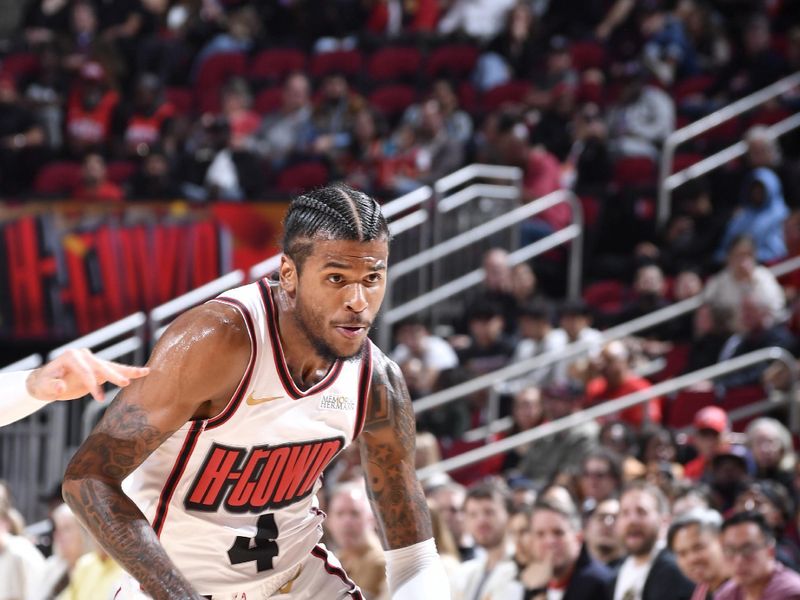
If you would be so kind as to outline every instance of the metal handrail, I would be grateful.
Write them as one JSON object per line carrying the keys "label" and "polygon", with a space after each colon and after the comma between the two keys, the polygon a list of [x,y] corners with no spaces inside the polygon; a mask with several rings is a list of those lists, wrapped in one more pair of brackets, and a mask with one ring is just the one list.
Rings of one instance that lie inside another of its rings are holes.
{"label": "metal handrail", "polygon": [[800,72],[797,72],[724,107],[686,126],[671,133],[666,139],[663,145],[659,169],[659,194],[657,212],[657,221],[659,225],[663,224],[669,216],[667,203],[663,195],[663,184],[669,175],[672,168],[676,148],[681,144],[696,136],[701,134],[724,122],[789,91],[800,84]]}
{"label": "metal handrail", "polygon": [[163,330],[163,325],[166,321],[188,309],[227,290],[241,284],[245,281],[245,273],[241,270],[236,270],[201,286],[189,292],[152,309],[149,314],[149,323],[152,343],[156,341]]}
{"label": "metal handrail", "polygon": [[468,186],[460,190],[449,196],[441,198],[437,203],[436,208],[438,212],[443,214],[451,211],[467,203],[476,198],[489,197],[494,199],[515,200],[519,199],[519,189],[515,186],[491,184],[477,183]]}
{"label": "metal handrail", "polygon": [[[742,140],[702,160],[666,177],[659,188],[659,224],[664,224],[671,214],[671,205],[672,191],[689,181],[699,177],[747,153],[747,143]],[[796,113],[768,127],[767,131],[773,138],[777,138],[800,126],[800,113]]]}
{"label": "metal handrail", "polygon": [[700,382],[715,378],[768,360],[777,360],[785,364],[790,373],[790,388],[787,392],[790,404],[790,420],[793,430],[798,430],[798,403],[796,398],[798,373],[798,366],[793,356],[786,350],[777,346],[758,350],[654,385],[649,388],[632,393],[577,412],[567,416],[456,456],[418,470],[418,477],[422,479],[441,472],[450,472],[531,442],[545,438],[594,420],[646,402],[653,398],[674,392]]}
{"label": "metal handrail", "polygon": [[[134,337],[144,338],[144,334],[147,316],[144,312],[138,312],[105,326],[93,332],[75,339],[49,352],[47,359],[51,360],[62,354],[68,349],[79,348],[88,348],[95,351],[104,344],[125,334],[132,333]],[[143,356],[136,356],[137,360],[141,363]]]}
{"label": "metal handrail", "polygon": [[43,357],[39,354],[33,354],[0,368],[0,373],[5,373],[15,371],[23,371],[35,369],[43,364]]}
{"label": "metal handrail", "polygon": [[517,167],[476,163],[462,168],[440,179],[434,183],[434,189],[436,193],[440,197],[445,194],[450,190],[476,178],[499,179],[508,179],[519,182],[522,178],[523,170]]}

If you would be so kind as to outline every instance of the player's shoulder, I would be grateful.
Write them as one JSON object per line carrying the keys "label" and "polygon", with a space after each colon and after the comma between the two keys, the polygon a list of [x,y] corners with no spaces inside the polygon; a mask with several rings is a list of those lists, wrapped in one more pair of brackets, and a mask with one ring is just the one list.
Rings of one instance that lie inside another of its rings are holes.
{"label": "player's shoulder", "polygon": [[389,381],[403,377],[401,369],[395,361],[390,358],[379,348],[374,344],[370,343],[370,347],[372,374],[372,379],[373,385]]}
{"label": "player's shoulder", "polygon": [[163,337],[174,342],[185,341],[197,346],[202,346],[209,343],[226,347],[233,347],[245,344],[249,345],[249,337],[247,327],[242,314],[235,306],[221,302],[211,301],[192,308],[183,313],[171,323],[164,333]]}

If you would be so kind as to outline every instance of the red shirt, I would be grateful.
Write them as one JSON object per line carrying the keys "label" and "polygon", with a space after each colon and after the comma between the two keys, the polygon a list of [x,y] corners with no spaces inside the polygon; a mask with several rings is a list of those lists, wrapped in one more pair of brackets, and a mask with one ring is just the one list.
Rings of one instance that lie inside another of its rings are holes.
{"label": "red shirt", "polygon": [[[594,405],[604,401],[620,398],[634,392],[646,389],[651,387],[651,383],[645,379],[631,374],[621,385],[613,389],[608,389],[608,383],[604,377],[598,377],[590,381],[586,387],[586,394],[589,405]],[[644,416],[643,403],[624,410],[616,414],[609,415],[603,420],[609,420],[617,418],[635,427],[641,426]],[[656,397],[647,402],[649,421],[653,423],[660,423],[662,418],[661,397]]]}
{"label": "red shirt", "polygon": [[66,127],[69,137],[78,142],[90,144],[102,144],[109,138],[113,112],[119,100],[118,94],[114,91],[107,91],[97,105],[91,109],[84,108],[79,91],[75,90],[70,97],[67,110]]}
{"label": "red shirt", "polygon": [[122,189],[111,181],[106,181],[95,187],[86,187],[82,184],[75,188],[72,195],[74,199],[89,201],[124,201],[124,195]]}

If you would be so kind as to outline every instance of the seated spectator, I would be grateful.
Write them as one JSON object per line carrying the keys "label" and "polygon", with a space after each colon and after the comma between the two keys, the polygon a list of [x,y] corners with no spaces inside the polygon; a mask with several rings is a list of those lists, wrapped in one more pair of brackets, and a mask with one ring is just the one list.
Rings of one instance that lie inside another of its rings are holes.
{"label": "seated spectator", "polygon": [[[634,373],[630,366],[630,358],[628,350],[622,342],[618,340],[607,343],[598,360],[598,369],[599,375],[588,382],[586,388],[586,396],[588,405],[595,405],[605,401],[623,397],[634,392],[643,390],[651,387],[650,382]],[[645,421],[645,405],[647,412],[647,421],[651,423],[660,423],[662,417],[661,398],[656,397],[643,404],[639,404],[620,411],[615,417],[635,427],[640,427]],[[613,419],[616,415],[607,415],[605,419]]]}
{"label": "seated spectator", "polygon": [[[483,269],[483,282],[468,297],[465,303],[468,308],[478,302],[488,301],[501,307],[504,323],[504,332],[512,335],[516,330],[517,305],[513,290],[512,268],[509,259],[508,251],[499,247],[488,249],[483,255],[481,265]],[[458,332],[466,331],[466,314],[462,322],[456,324]],[[464,342],[457,339],[455,345],[459,348],[459,341]]]}
{"label": "seated spectator", "polygon": [[672,483],[683,476],[683,468],[677,461],[677,445],[673,433],[668,428],[652,425],[648,425],[642,429],[640,447],[641,451],[640,460],[645,466],[647,474],[646,476],[649,481],[659,486],[665,494],[670,495]]}
{"label": "seated spectator", "polygon": [[277,169],[285,165],[292,155],[307,151],[313,133],[310,80],[303,74],[295,73],[288,77],[283,86],[282,107],[276,111],[265,116],[260,129],[249,143],[249,148],[271,162],[272,166]]}
{"label": "seated spectator", "polygon": [[69,0],[34,0],[27,3],[23,12],[20,25],[23,29],[26,42],[31,46],[36,47],[52,42],[69,27]]}
{"label": "seated spectator", "polygon": [[755,469],[752,457],[744,446],[731,444],[726,447],[721,448],[711,460],[708,481],[711,491],[712,507],[724,514],[732,508],[738,495],[745,490],[752,480],[752,475]]}
{"label": "seated spectator", "polygon": [[387,147],[388,143],[383,134],[383,125],[374,112],[368,108],[364,108],[354,115],[350,147],[341,162],[340,167],[345,176],[347,182],[357,188],[373,193],[388,183],[383,179],[384,173],[382,166],[383,161],[388,151]]}
{"label": "seated spectator", "polygon": [[560,35],[555,35],[550,38],[543,67],[534,77],[534,83],[537,89],[529,94],[526,100],[529,105],[538,110],[543,110],[553,107],[558,95],[568,90],[574,91],[578,83],[578,74],[572,65],[571,44],[569,39]]}
{"label": "seated spectator", "polygon": [[636,598],[643,600],[690,600],[694,589],[693,583],[682,574],[676,563],[674,555],[665,546],[666,531],[669,523],[669,507],[667,499],[659,489],[651,484],[635,482],[627,486],[620,499],[620,510],[617,522],[617,530],[628,555],[620,567],[613,588],[613,600]]}
{"label": "seated spectator", "polygon": [[[411,191],[422,183],[431,184],[435,181],[456,170],[463,165],[464,157],[464,144],[450,132],[445,121],[446,116],[438,100],[433,99],[425,102],[421,107],[419,125],[416,129],[416,138],[419,145],[416,160],[419,171],[418,181],[414,187],[410,187],[404,191]],[[399,193],[405,190],[397,189]]]}
{"label": "seated spectator", "polygon": [[581,462],[579,473],[579,491],[585,509],[590,509],[609,499],[617,497],[623,486],[623,476],[621,458],[611,450],[602,447],[593,450],[586,454]]}
{"label": "seated spectator", "polygon": [[55,44],[49,44],[40,51],[40,66],[38,76],[28,84],[25,90],[25,97],[34,118],[42,126],[45,136],[45,144],[49,150],[60,150],[64,142],[64,112],[69,86],[69,81],[66,73],[61,65],[62,57]]}
{"label": "seated spectator", "polygon": [[734,600],[740,598],[762,598],[766,600],[796,598],[800,597],[800,575],[784,567],[775,557],[775,539],[772,531],[761,514],[753,512],[742,512],[732,516],[723,522],[721,534],[723,553],[731,569],[731,579],[719,589],[714,596],[715,600]]}
{"label": "seated spectator", "polygon": [[[667,284],[662,271],[658,265],[650,263],[642,265],[637,268],[633,286],[633,294],[632,298],[613,319],[614,325],[626,322],[665,307],[670,304],[667,295]],[[675,319],[662,324],[637,332],[637,337],[660,341],[672,341],[678,336]]]}
{"label": "seated spectator", "polygon": [[640,445],[637,434],[629,424],[618,420],[612,420],[604,423],[601,427],[598,440],[601,447],[609,449],[622,458],[622,473],[623,481],[629,481],[643,477],[646,473],[645,465],[637,459]]}
{"label": "seated spectator", "polygon": [[452,600],[470,600],[476,598],[491,600],[501,600],[505,598],[501,590],[517,575],[517,568],[511,557],[512,550],[507,543],[507,522],[509,517],[507,507],[507,498],[503,489],[494,483],[481,483],[469,489],[464,505],[464,509],[467,529],[484,553],[477,557],[462,564],[451,582]]}
{"label": "seated spectator", "polygon": [[437,512],[441,517],[456,544],[460,561],[464,562],[475,558],[477,549],[475,541],[465,524],[464,507],[466,496],[466,489],[461,485],[455,482],[449,482],[433,489],[428,495]]}
{"label": "seated spectator", "polygon": [[588,515],[585,519],[584,534],[586,547],[591,557],[615,571],[624,559],[624,548],[616,531],[616,523],[619,511],[619,501],[615,498],[610,498],[596,504],[596,506],[588,511]]}
{"label": "seated spectator", "polygon": [[80,68],[80,76],[71,89],[67,105],[66,120],[66,132],[67,142],[71,155],[77,157],[82,156],[88,151],[104,149],[111,140],[113,115],[119,101],[119,94],[109,86],[105,69],[99,62],[87,62]]}
{"label": "seated spectator", "polygon": [[[473,131],[472,119],[468,113],[459,108],[459,101],[451,82],[445,78],[434,81],[431,87],[430,99],[435,100],[438,104],[444,123],[446,133],[449,139],[453,140],[462,146],[469,142]],[[423,114],[425,103],[411,105],[404,113],[402,122],[416,128],[423,126]]]}
{"label": "seated spectator", "polygon": [[72,573],[69,585],[64,593],[66,598],[70,599],[97,598],[112,598],[119,591],[121,583],[126,577],[125,572],[103,549],[96,545],[95,550],[83,555],[78,561]]}
{"label": "seated spectator", "polygon": [[221,92],[221,113],[228,121],[231,132],[231,147],[237,149],[246,148],[250,139],[260,127],[261,121],[259,114],[252,110],[252,96],[249,85],[245,79],[238,77],[234,77],[227,82]]}
{"label": "seated spectator", "polygon": [[[543,484],[550,480],[560,471],[577,470],[592,447],[596,444],[599,426],[595,421],[587,421],[581,425],[577,425],[553,435],[535,441],[530,444],[524,457],[519,465],[519,472],[535,482]],[[567,387],[549,387],[542,390],[543,405],[545,422],[554,421],[578,412],[581,408],[581,396]]]}
{"label": "seated spectator", "polygon": [[721,261],[736,239],[743,235],[751,238],[755,247],[755,257],[760,262],[773,262],[784,258],[787,253],[782,226],[789,213],[783,197],[781,182],[772,170],[765,168],[758,168],[753,171],[745,182],[742,205],[728,223],[723,239],[715,257]]}
{"label": "seated spectator", "polygon": [[221,31],[215,35],[204,45],[195,58],[192,68],[192,79],[196,79],[206,61],[213,56],[220,54],[238,52],[245,53],[250,51],[261,32],[262,21],[253,6],[243,5],[221,19],[221,24],[225,27],[225,31]]}
{"label": "seated spectator", "polygon": [[514,0],[453,0],[444,14],[440,18],[437,29],[440,34],[448,35],[460,32],[484,42],[493,38],[501,31],[508,12],[514,4]]}
{"label": "seated spectator", "polygon": [[793,480],[795,458],[791,433],[784,425],[774,418],[766,417],[761,417],[749,423],[746,430],[747,444],[754,458],[756,469],[755,478],[775,481],[783,486],[786,491],[795,498],[797,493],[794,489]]}
{"label": "seated spectator", "polygon": [[769,127],[762,125],[754,125],[747,130],[744,136],[744,140],[747,145],[747,164],[751,169],[766,168],[776,173],[780,179],[787,205],[794,207],[798,205],[799,198],[797,189],[800,179],[799,165],[784,161],[780,144],[778,138],[771,132]]}
{"label": "seated spectator", "polygon": [[703,483],[697,483],[687,479],[683,479],[677,483],[673,490],[673,495],[671,499],[672,505],[672,514],[675,519],[695,509],[710,509],[712,503],[711,492],[707,485]]}
{"label": "seated spectator", "polygon": [[343,483],[332,492],[327,512],[326,527],[334,544],[336,555],[347,573],[370,599],[385,597],[387,593],[387,585],[385,575],[385,561],[379,540],[376,535],[374,519],[363,481]]}
{"label": "seated spectator", "polygon": [[516,565],[518,572],[520,572],[534,560],[534,555],[531,550],[530,537],[530,524],[531,510],[532,506],[527,506],[517,509],[511,509],[507,525],[507,537],[514,550],[512,559]]}
{"label": "seated spectator", "polygon": [[312,116],[313,132],[312,151],[334,160],[350,146],[354,118],[365,106],[364,99],[350,89],[347,79],[342,74],[330,74],[323,79],[320,88],[320,97]]}
{"label": "seated spectator", "polygon": [[668,548],[674,553],[679,567],[683,574],[696,585],[691,600],[707,600],[729,579],[729,566],[723,554],[719,536],[723,517],[717,512],[710,509],[697,508],[677,517],[670,526],[667,537]]}
{"label": "seated spectator", "polygon": [[113,201],[118,202],[124,200],[124,194],[121,188],[107,179],[106,163],[102,156],[96,153],[90,153],[84,158],[81,175],[81,183],[72,191],[72,198],[83,201]]}
{"label": "seated spectator", "polygon": [[541,50],[541,31],[532,7],[524,3],[518,3],[508,12],[505,28],[486,46],[486,51],[479,59],[475,75],[476,82],[481,89],[488,89],[507,82],[512,79],[531,79],[540,60]]}
{"label": "seated spectator", "polygon": [[566,344],[580,343],[586,347],[586,352],[565,360],[558,363],[556,380],[562,382],[569,381],[573,382],[577,380],[576,374],[581,373],[585,370],[587,358],[593,358],[600,352],[603,341],[602,332],[592,327],[592,309],[582,300],[566,300],[559,309],[560,316],[559,321],[560,327],[554,332],[566,339]]}
{"label": "seated spectator", "polygon": [[392,358],[400,367],[405,376],[412,399],[418,398],[437,390],[437,381],[441,373],[458,367],[458,358],[452,347],[443,339],[430,333],[427,327],[420,319],[412,317],[398,324],[395,335],[398,344],[392,353]]}
{"label": "seated spectator", "polygon": [[672,98],[664,91],[654,86],[646,84],[645,71],[639,65],[627,77],[618,102],[610,110],[608,116],[610,145],[613,153],[618,156],[645,156],[657,160],[660,145],[675,128],[675,107]]}
{"label": "seated spectator", "polygon": [[733,332],[734,322],[734,312],[732,306],[713,304],[705,304],[697,308],[694,314],[694,332],[684,373],[689,373],[717,363],[723,348]]}
{"label": "seated spectator", "polygon": [[577,111],[577,90],[575,86],[565,83],[561,83],[550,89],[548,102],[539,115],[530,135],[532,143],[543,146],[546,150],[554,155],[560,162],[564,162],[568,157],[573,144],[573,138],[570,130]]}
{"label": "seated spectator", "polygon": [[499,369],[508,363],[514,351],[513,340],[504,333],[505,319],[500,305],[488,300],[478,300],[468,308],[466,318],[469,331],[469,337],[467,346],[457,351],[459,363],[470,375],[475,376]]}
{"label": "seated spectator", "polygon": [[45,600],[57,597],[69,584],[71,575],[81,557],[92,549],[88,534],[67,505],[62,503],[50,514],[53,522],[53,553],[45,562],[44,570],[42,578],[37,584],[36,592],[30,597],[36,600]]}
{"label": "seated spectator", "polygon": [[4,599],[13,600],[33,598],[33,594],[44,573],[45,561],[38,549],[24,536],[13,533],[16,528],[13,522],[12,507],[10,502],[0,502],[0,583],[0,593]]}
{"label": "seated spectator", "polygon": [[568,181],[578,194],[604,193],[606,185],[610,182],[613,172],[613,168],[607,142],[608,132],[601,110],[596,103],[586,103],[574,114],[571,124],[572,143],[565,161],[566,171],[569,175]]}
{"label": "seated spectator", "polygon": [[[532,385],[527,385],[516,392],[513,397],[511,410],[513,422],[512,427],[506,435],[511,436],[521,432],[530,430],[544,422],[544,415],[541,390],[537,387]],[[507,473],[512,470],[516,470],[527,453],[528,445],[526,444],[511,449],[505,454],[502,466],[502,472]]]}
{"label": "seated spectator", "polygon": [[699,71],[695,51],[679,12],[669,13],[661,5],[653,4],[644,8],[640,13],[639,26],[644,42],[642,61],[650,69],[662,84],[670,86],[676,79],[694,75]]}
{"label": "seated spectator", "polygon": [[432,531],[437,550],[446,572],[449,580],[453,578],[461,562],[457,547],[452,535],[443,518],[432,501],[428,499],[428,508],[431,519]]}
{"label": "seated spectator", "polygon": [[165,200],[182,197],[182,193],[174,177],[170,163],[164,153],[155,148],[142,161],[140,167],[130,180],[128,198],[135,200]]}
{"label": "seated spectator", "polygon": [[0,166],[0,196],[15,195],[25,189],[31,183],[35,170],[35,163],[31,160],[36,157],[35,149],[43,146],[45,139],[44,130],[19,96],[14,79],[7,74],[0,74]]}
{"label": "seated spectator", "polygon": [[726,267],[708,280],[704,292],[704,298],[709,304],[729,307],[733,312],[733,321],[735,329],[741,327],[741,317],[743,300],[747,297],[769,308],[769,314],[775,320],[782,315],[785,304],[784,292],[775,277],[767,268],[757,264],[754,241],[747,236],[743,235],[732,239],[727,251]]}
{"label": "seated spectator", "polygon": [[[548,306],[539,302],[520,307],[517,319],[520,338],[516,345],[512,359],[514,362],[526,360],[539,355],[557,351],[566,346],[566,339],[553,330],[551,322],[551,312]],[[533,370],[521,377],[519,381],[538,386],[545,386],[556,383],[556,371],[555,362],[550,365]]]}
{"label": "seated spectator", "polygon": [[704,73],[714,73],[727,65],[731,58],[731,45],[725,31],[724,24],[714,12],[713,7],[697,0],[683,0],[676,6],[676,14],[683,22],[691,45],[694,49],[698,67]]}
{"label": "seated spectator", "polygon": [[527,262],[521,262],[511,268],[511,294],[514,298],[518,307],[524,306],[531,303],[548,304],[547,300],[539,288],[538,279],[531,265]]}
{"label": "seated spectator", "polygon": [[684,466],[684,476],[694,481],[708,478],[710,465],[717,454],[729,445],[730,441],[731,426],[726,412],[717,406],[706,406],[696,413],[692,424],[694,432],[692,438],[692,444],[698,455]]}
{"label": "seated spectator", "polygon": [[119,154],[125,157],[139,157],[146,156],[155,145],[159,144],[175,113],[174,105],[164,99],[162,85],[155,75],[148,73],[143,73],[137,80],[134,90],[132,101],[128,103],[117,113],[115,131],[122,143]]}

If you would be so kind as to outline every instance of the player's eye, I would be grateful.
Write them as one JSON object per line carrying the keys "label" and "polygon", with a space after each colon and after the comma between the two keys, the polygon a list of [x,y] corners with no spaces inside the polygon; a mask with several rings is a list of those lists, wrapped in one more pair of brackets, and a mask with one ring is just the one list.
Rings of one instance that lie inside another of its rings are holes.
{"label": "player's eye", "polygon": [[377,272],[369,274],[366,278],[366,280],[370,283],[377,283],[381,281],[382,279],[382,274]]}
{"label": "player's eye", "polygon": [[328,281],[336,284],[341,283],[344,279],[342,275],[338,274],[332,274],[327,277]]}

